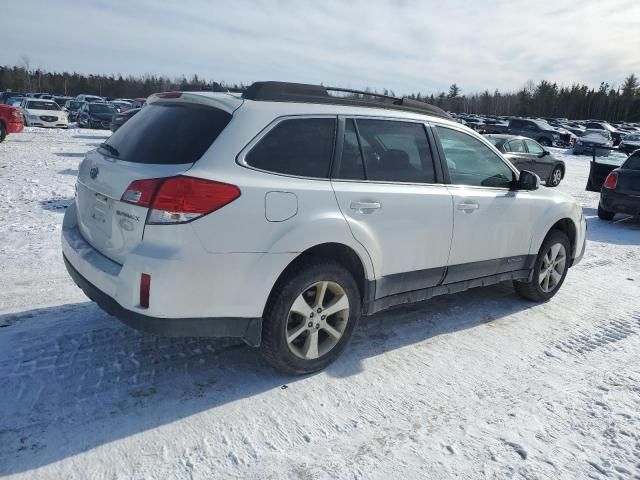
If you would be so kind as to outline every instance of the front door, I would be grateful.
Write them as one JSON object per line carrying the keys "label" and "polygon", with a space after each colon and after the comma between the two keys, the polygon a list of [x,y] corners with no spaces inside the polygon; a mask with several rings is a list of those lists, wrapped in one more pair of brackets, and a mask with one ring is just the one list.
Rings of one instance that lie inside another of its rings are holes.
{"label": "front door", "polygon": [[454,207],[454,229],[445,284],[528,268],[528,254],[536,216],[535,202],[529,200],[529,192],[511,190],[516,173],[483,142],[463,131],[452,127],[436,126],[436,130],[449,175],[450,184],[448,188],[452,195]]}

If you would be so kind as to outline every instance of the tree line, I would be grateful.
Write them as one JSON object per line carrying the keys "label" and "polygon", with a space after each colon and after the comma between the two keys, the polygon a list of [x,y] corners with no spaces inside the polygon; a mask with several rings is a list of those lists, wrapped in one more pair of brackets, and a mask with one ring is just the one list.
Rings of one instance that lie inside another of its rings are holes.
{"label": "tree line", "polygon": [[[556,83],[544,80],[536,84],[529,82],[519,90],[512,92],[488,91],[465,94],[457,84],[452,84],[448,91],[432,94],[410,93],[409,98],[430,103],[451,112],[496,115],[506,115],[567,118],[572,119],[599,119],[613,121],[640,121],[640,83],[635,75],[631,73],[618,89],[603,81],[597,89],[581,84],[574,84],[570,86],[560,86]],[[21,66],[0,66],[0,91],[9,89],[19,92],[46,92],[54,94],[74,96],[82,93],[119,98],[133,98],[146,97],[154,92],[180,90],[203,90],[222,91],[227,88],[240,89],[246,85],[203,80],[197,76],[173,78],[151,74],[136,76],[82,74],[65,72],[53,72],[31,68],[26,58]],[[381,93],[394,96],[393,92],[385,89]],[[377,93],[374,89],[366,91]]]}

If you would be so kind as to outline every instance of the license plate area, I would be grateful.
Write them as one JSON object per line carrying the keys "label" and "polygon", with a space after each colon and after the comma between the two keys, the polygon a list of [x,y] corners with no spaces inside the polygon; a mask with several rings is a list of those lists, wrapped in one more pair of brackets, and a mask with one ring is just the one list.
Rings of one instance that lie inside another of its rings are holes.
{"label": "license plate area", "polygon": [[94,193],[94,198],[93,205],[90,216],[94,224],[101,230],[106,233],[110,232],[111,228],[110,222],[111,222],[113,204],[113,200],[99,193]]}

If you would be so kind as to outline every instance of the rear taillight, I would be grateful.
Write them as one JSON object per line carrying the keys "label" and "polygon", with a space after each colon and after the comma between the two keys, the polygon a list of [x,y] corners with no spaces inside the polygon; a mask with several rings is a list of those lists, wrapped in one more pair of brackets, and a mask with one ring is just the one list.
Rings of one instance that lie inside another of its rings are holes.
{"label": "rear taillight", "polygon": [[15,109],[11,112],[11,115],[16,118],[22,118],[22,114],[19,110]]}
{"label": "rear taillight", "polygon": [[131,183],[120,200],[124,202],[151,208],[147,221],[148,224],[169,224],[182,223],[190,221],[219,209],[237,199],[241,193],[237,186],[216,181],[184,176],[178,176],[162,179],[156,179],[138,180]]}
{"label": "rear taillight", "polygon": [[618,172],[616,171],[612,171],[607,177],[604,183],[604,187],[610,189],[615,189],[617,185],[618,177]]}

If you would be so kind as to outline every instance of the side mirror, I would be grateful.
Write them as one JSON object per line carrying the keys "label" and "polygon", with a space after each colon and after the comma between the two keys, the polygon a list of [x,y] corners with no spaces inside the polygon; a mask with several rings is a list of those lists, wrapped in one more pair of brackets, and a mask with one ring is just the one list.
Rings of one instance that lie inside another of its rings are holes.
{"label": "side mirror", "polygon": [[542,157],[550,155],[550,151],[544,150],[543,150],[542,154],[540,156]]}
{"label": "side mirror", "polygon": [[540,185],[540,179],[538,175],[526,170],[521,170],[519,178],[517,184],[517,190],[537,190]]}

